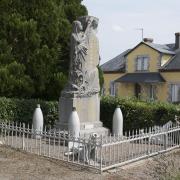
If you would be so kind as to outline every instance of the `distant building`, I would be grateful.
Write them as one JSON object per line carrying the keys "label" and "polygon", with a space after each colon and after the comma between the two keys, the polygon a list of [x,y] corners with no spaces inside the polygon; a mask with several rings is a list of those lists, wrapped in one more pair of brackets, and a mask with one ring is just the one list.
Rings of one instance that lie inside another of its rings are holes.
{"label": "distant building", "polygon": [[127,50],[111,60],[101,65],[101,69],[103,70],[104,74],[105,83],[104,84],[104,94],[107,95],[117,96],[124,97],[130,97],[135,96],[139,98],[149,99],[163,101],[176,102],[180,102],[180,33],[175,33],[175,44],[164,44],[162,45],[153,43],[153,39],[146,38],[132,49]]}

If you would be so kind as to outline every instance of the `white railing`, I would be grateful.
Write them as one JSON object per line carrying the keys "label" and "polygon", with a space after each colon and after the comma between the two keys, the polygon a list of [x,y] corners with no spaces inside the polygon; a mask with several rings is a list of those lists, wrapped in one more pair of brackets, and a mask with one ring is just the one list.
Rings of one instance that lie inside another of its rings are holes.
{"label": "white railing", "polygon": [[162,153],[180,147],[180,127],[177,123],[176,125],[169,125],[171,126],[165,128],[159,127],[155,127],[143,130],[144,131],[141,130],[131,131],[122,138],[123,137],[111,137],[102,144],[103,163],[102,167],[102,171],[112,168],[124,165],[125,164],[135,161]]}
{"label": "white railing", "polygon": [[81,165],[95,168],[96,169],[100,169],[100,140],[95,137],[96,136],[91,136],[91,138],[83,137],[79,138],[75,138],[65,131],[60,131],[48,129],[47,131],[46,127],[42,132],[37,132],[32,128],[28,124],[25,128],[25,124],[11,123],[0,123],[0,139],[1,143],[12,147],[22,149],[28,152],[40,155],[65,161]]}
{"label": "white railing", "polygon": [[114,136],[100,137],[94,134],[89,137],[85,137],[75,138],[68,133],[64,131],[50,130],[52,129],[47,130],[46,127],[43,131],[37,132],[32,128],[28,124],[25,128],[25,124],[9,123],[0,123],[0,139],[1,143],[12,147],[22,149],[28,152],[40,155],[65,161],[83,166],[94,168],[98,170],[103,171],[145,158],[174,149],[180,147],[180,124],[170,125],[166,127],[155,127],[143,130],[134,130],[124,134],[124,136]]}

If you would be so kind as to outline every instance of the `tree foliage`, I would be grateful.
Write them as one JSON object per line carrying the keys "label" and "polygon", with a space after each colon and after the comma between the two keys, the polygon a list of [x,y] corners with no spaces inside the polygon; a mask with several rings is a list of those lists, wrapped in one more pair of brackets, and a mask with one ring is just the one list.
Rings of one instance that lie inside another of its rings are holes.
{"label": "tree foliage", "polygon": [[66,82],[67,78],[69,62],[69,45],[72,22],[80,16],[88,14],[86,8],[81,4],[81,0],[33,0],[29,1],[25,0],[0,0],[0,76],[0,96],[32,98],[53,99],[57,99],[61,90]]}

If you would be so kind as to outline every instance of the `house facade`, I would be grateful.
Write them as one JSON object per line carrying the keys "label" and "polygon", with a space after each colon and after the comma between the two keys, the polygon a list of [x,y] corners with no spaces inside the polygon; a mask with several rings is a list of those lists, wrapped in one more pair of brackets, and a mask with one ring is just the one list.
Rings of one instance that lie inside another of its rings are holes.
{"label": "house facade", "polygon": [[146,38],[132,49],[129,49],[101,66],[104,73],[104,84],[103,95],[109,95],[123,97],[132,97],[134,96],[139,98],[146,99],[173,102],[180,102],[180,33],[175,33],[175,43],[171,44],[159,44],[153,43],[153,39]]}

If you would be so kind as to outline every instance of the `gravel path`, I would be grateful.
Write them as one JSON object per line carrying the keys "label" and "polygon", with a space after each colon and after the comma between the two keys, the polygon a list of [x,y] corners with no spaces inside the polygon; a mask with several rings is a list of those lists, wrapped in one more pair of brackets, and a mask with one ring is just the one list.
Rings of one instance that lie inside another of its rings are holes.
{"label": "gravel path", "polygon": [[[27,153],[4,146],[0,146],[0,180],[122,180],[127,180],[131,179],[138,180],[143,179],[141,180],[149,179],[147,180],[156,179],[155,175],[158,174],[156,166],[160,166],[158,161],[151,158],[150,160],[146,160],[138,162],[119,168],[111,170],[102,174],[98,174],[97,172],[91,171],[85,168],[81,168],[76,166],[72,166],[64,162],[50,159]],[[167,155],[166,160],[168,162],[174,158],[173,162],[175,163],[175,161],[180,162],[180,151],[176,152],[178,150]],[[176,167],[180,169],[180,164],[177,164]]]}

